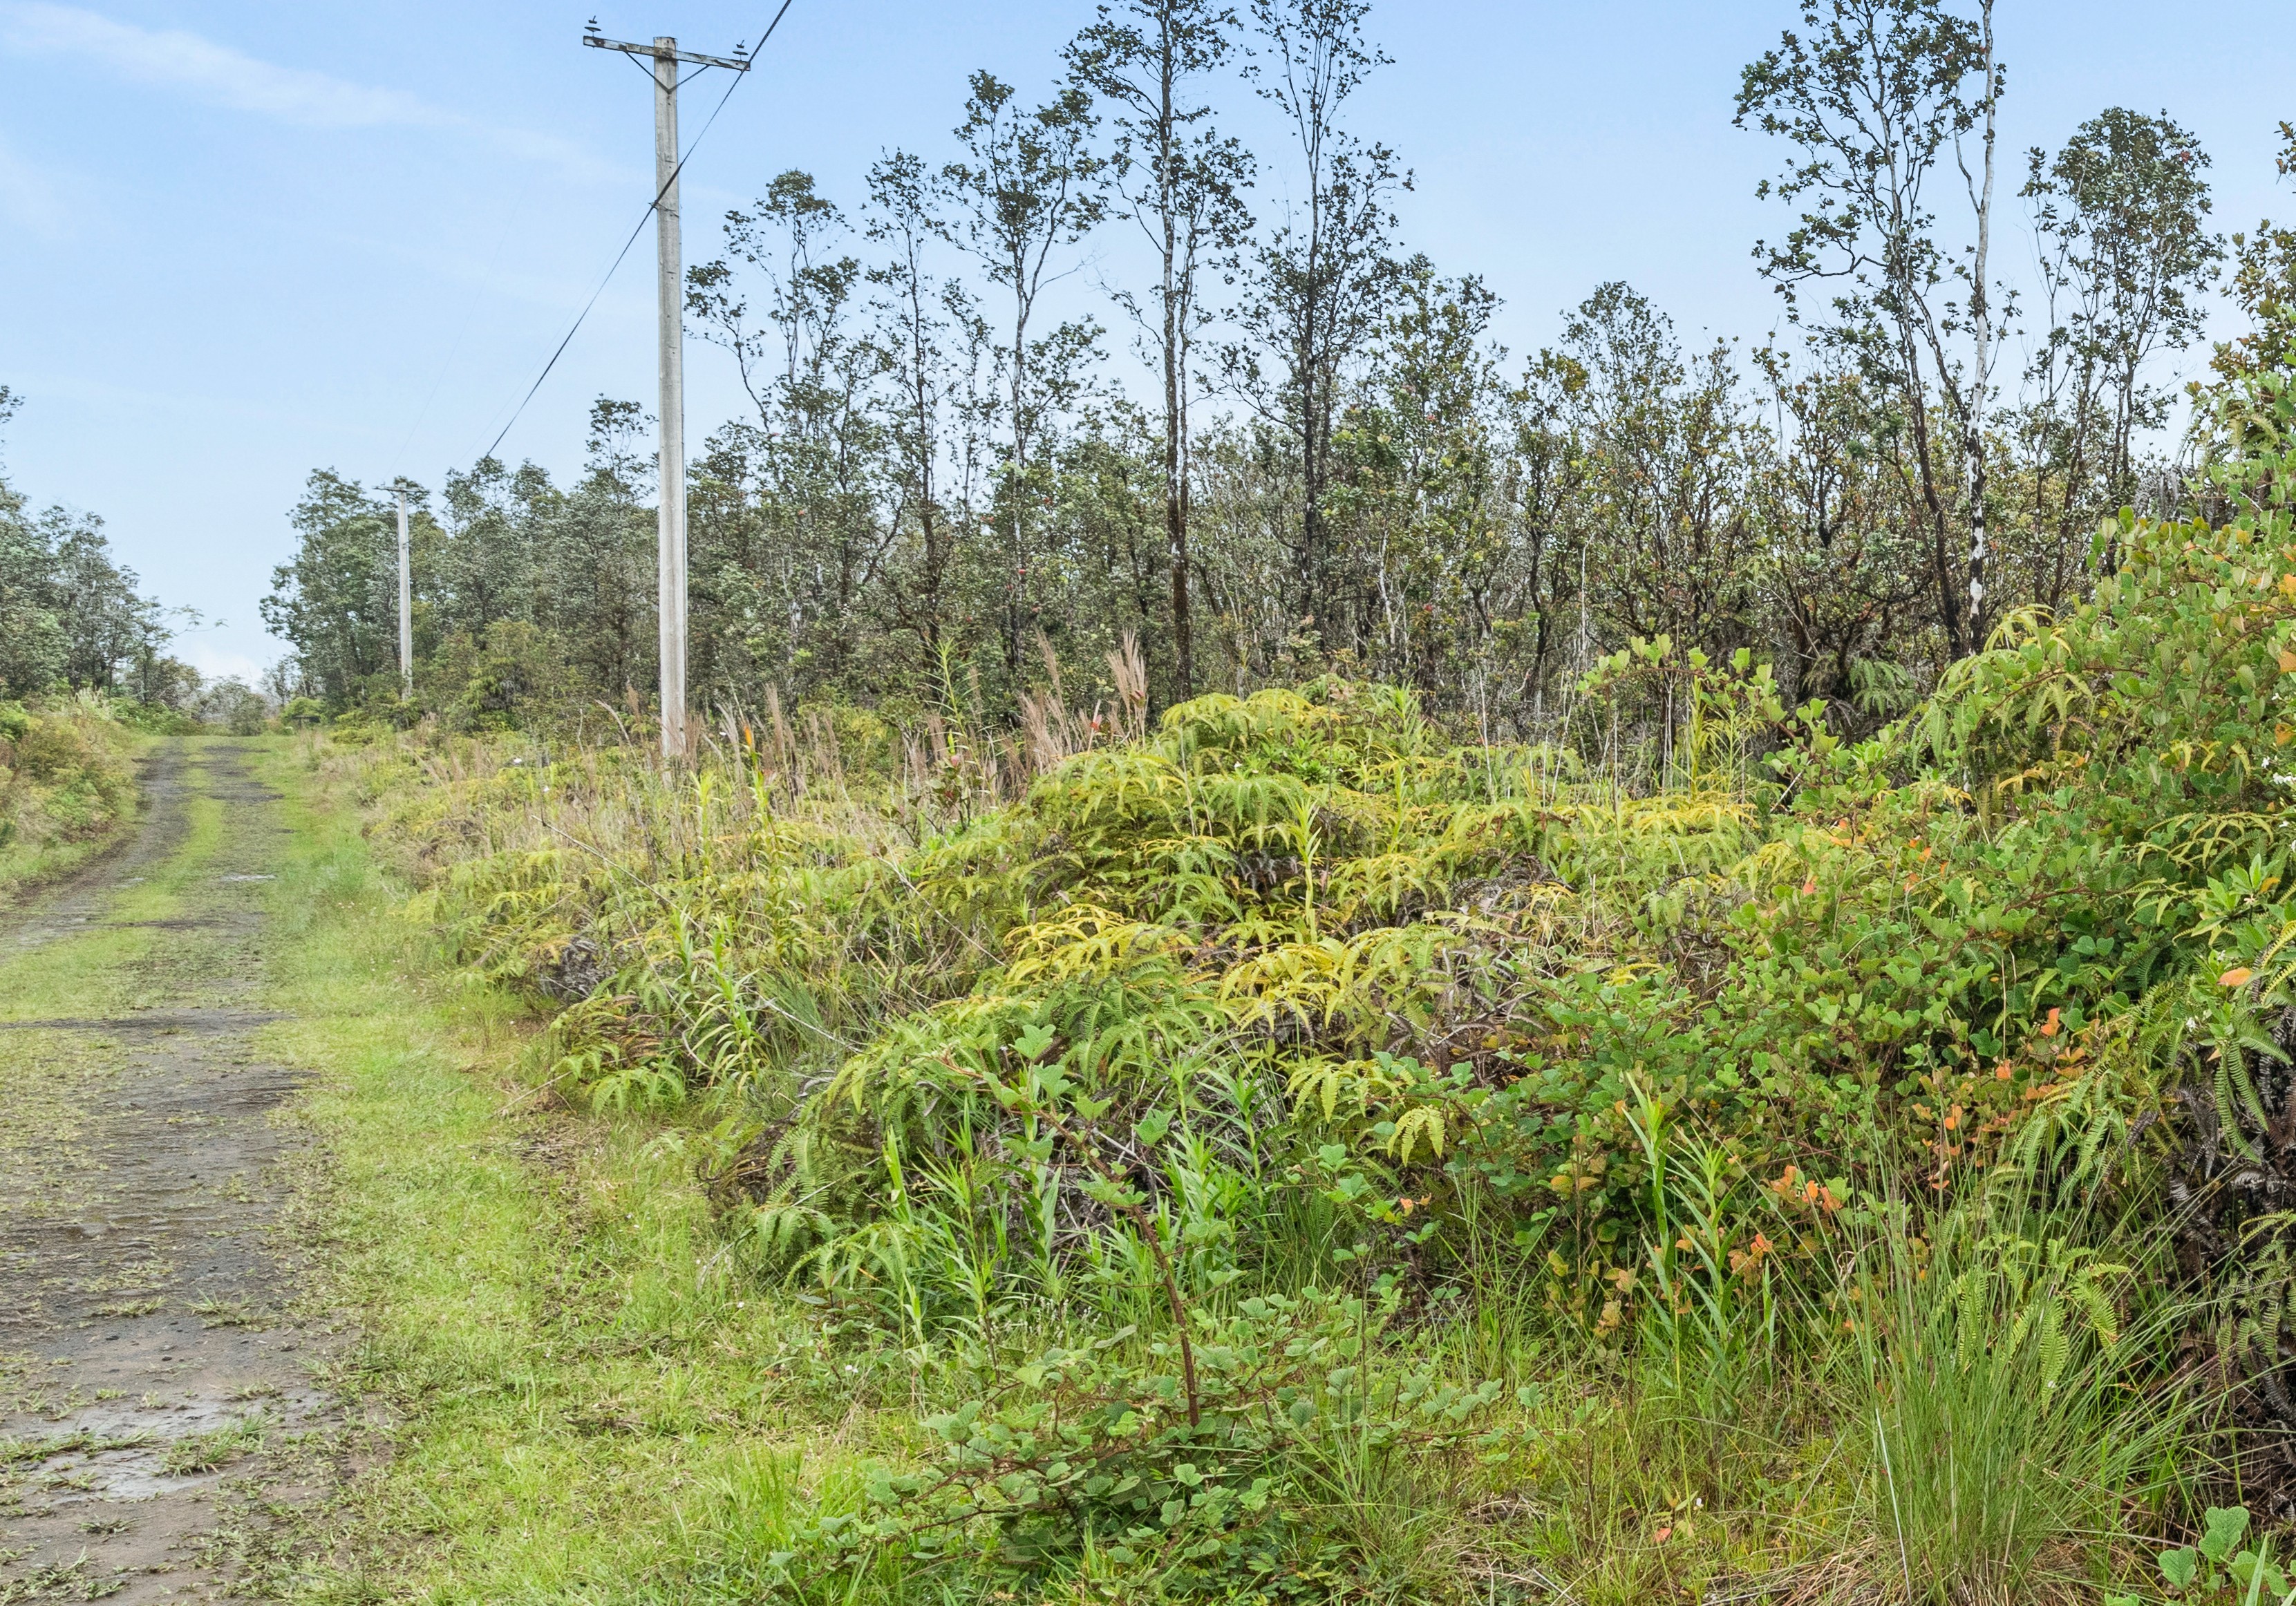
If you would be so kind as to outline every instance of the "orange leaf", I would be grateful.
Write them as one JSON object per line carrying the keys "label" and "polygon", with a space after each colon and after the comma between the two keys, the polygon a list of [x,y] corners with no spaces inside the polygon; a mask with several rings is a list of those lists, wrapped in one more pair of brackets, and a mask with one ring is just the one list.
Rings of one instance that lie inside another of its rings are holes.
{"label": "orange leaf", "polygon": [[2283,673],[2296,673],[2296,652],[2284,651],[2278,656],[2278,666]]}
{"label": "orange leaf", "polygon": [[2228,987],[2239,987],[2247,985],[2252,977],[2252,971],[2247,967],[2236,967],[2225,971],[2219,978],[2220,985]]}

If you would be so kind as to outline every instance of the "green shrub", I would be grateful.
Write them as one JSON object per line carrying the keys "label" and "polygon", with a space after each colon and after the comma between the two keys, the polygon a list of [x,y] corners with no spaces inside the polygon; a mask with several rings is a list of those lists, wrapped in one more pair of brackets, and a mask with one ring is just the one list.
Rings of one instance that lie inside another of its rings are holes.
{"label": "green shrub", "polygon": [[[2203,1515],[2203,1530],[2197,1544],[2161,1553],[2156,1560],[2160,1576],[2177,1601],[2235,1601],[2245,1606],[2262,1601],[2275,1606],[2287,1606],[2296,1593],[2274,1555],[2275,1536],[2267,1536],[2256,1545],[2243,1545],[2242,1541],[2250,1536],[2251,1517],[2245,1506],[2208,1509]],[[2144,1606],[2141,1595],[2109,1596],[2105,1606]]]}
{"label": "green shrub", "polygon": [[16,709],[4,724],[18,733],[0,741],[0,886],[45,873],[108,836],[132,811],[135,789],[127,759],[127,733],[99,698],[79,697],[45,705],[36,715],[17,705],[0,705],[0,717]]}
{"label": "green shrub", "polygon": [[85,772],[95,766],[95,756],[90,744],[72,724],[59,718],[33,719],[22,734],[14,739],[15,766],[33,780],[51,782]]}
{"label": "green shrub", "polygon": [[198,721],[182,710],[160,703],[139,701],[120,696],[111,701],[110,707],[111,717],[127,728],[147,733],[163,735],[193,734],[199,727]]}
{"label": "green shrub", "polygon": [[[1789,1431],[1857,1482],[1829,1545],[1870,1594],[1969,1600],[2049,1589],[2069,1547],[2126,1579],[2120,1494],[2174,1498],[2146,1470],[2190,1417],[2130,1403],[2193,1397],[2177,1345],[2212,1335],[2244,1420],[2296,1424],[2284,1370],[2296,1327],[2296,812],[2281,750],[2296,743],[2296,394],[2260,380],[2218,481],[2227,522],[2116,520],[2116,569],[2057,617],[2020,612],[1896,724],[1855,744],[1782,701],[1765,667],[1641,641],[1597,665],[1580,692],[1592,711],[1677,710],[1674,739],[1642,759],[1486,745],[1429,723],[1408,691],[1342,680],[1187,701],[1122,740],[998,737],[931,723],[875,775],[840,756],[891,738],[822,717],[667,774],[644,751],[406,744],[392,756],[444,783],[406,801],[393,829],[436,870],[426,899],[472,966],[564,1005],[551,1028],[554,1074],[598,1111],[680,1110],[742,1256],[905,1356],[981,1373],[1029,1354],[1035,1368],[884,1483],[889,1505],[816,1534],[814,1559],[862,1569],[841,1534],[939,1566],[920,1520],[993,1541],[1018,1566],[1100,1567],[1212,1451],[1105,1413],[1193,1340],[1326,1290],[1401,1311],[1386,1361],[1454,1342],[1484,1290],[1509,1288],[1620,1405],[1611,1415],[1673,1511],[1780,1476],[1747,1441]],[[1216,1564],[1201,1580],[1158,1571],[1155,1588],[1254,1587],[1286,1500],[1334,1461],[1311,1436],[1217,1446],[1219,1498],[1128,1554]],[[2169,1264],[2195,1301],[2132,1317]],[[2037,1203],[2005,1225],[1988,1192],[2013,1176]]]}
{"label": "green shrub", "polygon": [[[870,1479],[863,1512],[831,1516],[800,1536],[801,1547],[776,1558],[786,1577],[864,1571],[894,1555],[906,1567],[1037,1575],[1087,1569],[1097,1585],[1116,1583],[1155,1599],[1214,1594],[1267,1582],[1335,1536],[1304,1470],[1341,1463],[1371,1466],[1406,1456],[1451,1463],[1450,1480],[1480,1455],[1504,1455],[1505,1438],[1488,1421],[1500,1385],[1444,1383],[1431,1367],[1398,1365],[1380,1343],[1391,1313],[1309,1289],[1297,1298],[1250,1299],[1230,1318],[1193,1318],[1194,1388],[1184,1382],[1178,1346],[1121,1330],[1089,1346],[1050,1350],[1009,1371],[995,1392],[923,1422],[930,1446],[922,1471],[882,1470]],[[1390,1558],[1357,1556],[1349,1560],[1373,1569]]]}

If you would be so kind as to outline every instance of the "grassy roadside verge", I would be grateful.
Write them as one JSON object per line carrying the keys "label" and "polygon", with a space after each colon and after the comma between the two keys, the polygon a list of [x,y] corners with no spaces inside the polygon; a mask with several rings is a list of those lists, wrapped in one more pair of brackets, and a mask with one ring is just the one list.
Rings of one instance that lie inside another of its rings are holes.
{"label": "grassy roadside verge", "polygon": [[277,942],[270,1002],[289,1017],[267,1029],[266,1051],[320,1072],[300,1107],[325,1145],[309,1202],[320,1300],[350,1315],[364,1334],[340,1382],[380,1407],[379,1453],[323,1519],[334,1543],[304,1583],[318,1598],[491,1602],[753,1599],[796,1512],[857,1497],[851,1465],[874,1433],[857,1395],[883,1382],[813,1348],[811,1334],[779,1322],[731,1274],[673,1134],[553,1117],[511,1072],[525,1028],[500,996],[459,988],[427,961],[424,936],[396,915],[400,892],[360,838],[353,809],[323,797],[307,763],[283,747],[266,758],[295,830],[275,889]]}
{"label": "grassy roadside verge", "polygon": [[16,702],[0,702],[0,907],[77,869],[119,843],[137,815],[136,762],[150,748],[153,738],[130,729],[105,713],[100,704],[71,701],[35,712]]}
{"label": "grassy roadside verge", "polygon": [[[52,944],[8,956],[0,968],[0,1021],[102,1015],[144,1007],[171,982],[168,935],[152,924],[181,914],[186,889],[196,879],[209,873],[226,835],[222,805],[212,798],[193,797],[184,803],[184,835],[181,843],[141,881],[111,893],[107,922],[78,931],[69,944]],[[85,845],[79,861],[112,842],[108,839]],[[49,861],[48,874],[60,873],[70,865]],[[0,897],[19,887],[0,885]]]}

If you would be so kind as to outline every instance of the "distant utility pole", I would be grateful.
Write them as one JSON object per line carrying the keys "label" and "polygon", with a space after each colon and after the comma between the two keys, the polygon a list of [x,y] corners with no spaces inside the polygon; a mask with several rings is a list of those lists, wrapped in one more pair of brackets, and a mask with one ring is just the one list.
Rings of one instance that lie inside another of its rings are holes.
{"label": "distant utility pole", "polygon": [[659,408],[659,592],[660,744],[665,759],[686,756],[686,504],[683,442],[682,323],[683,283],[678,193],[679,160],[676,111],[679,63],[748,71],[750,62],[738,52],[733,59],[678,51],[675,37],[657,37],[651,45],[607,39],[599,33],[594,17],[585,32],[583,45],[653,60],[657,189],[660,400]]}
{"label": "distant utility pole", "polygon": [[403,485],[397,489],[398,617],[398,654],[404,695],[411,699],[413,692],[413,662],[411,610],[411,562],[406,491]]}

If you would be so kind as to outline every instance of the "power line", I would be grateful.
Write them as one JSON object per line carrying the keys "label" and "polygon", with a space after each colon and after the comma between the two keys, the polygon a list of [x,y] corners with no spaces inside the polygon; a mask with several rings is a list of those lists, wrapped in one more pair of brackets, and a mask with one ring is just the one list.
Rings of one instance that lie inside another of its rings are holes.
{"label": "power line", "polygon": [[[668,176],[661,184],[597,286],[537,378],[480,460],[491,458],[569,346],[649,221],[652,218],[663,198],[676,184],[685,166],[707,135],[746,73],[734,72],[726,91]],[[783,0],[760,38],[758,50],[763,49],[794,0]]]}
{"label": "power line", "polygon": [[654,207],[651,204],[646,212],[643,214],[599,284],[529,389],[480,461],[493,457],[495,452],[547,377],[627,256],[627,252],[653,215]]}
{"label": "power line", "polygon": [[[391,458],[390,479],[398,481],[407,452],[443,386],[444,380],[454,370],[480,311],[475,298],[466,303],[464,312],[452,340],[446,345],[432,382]],[[485,275],[490,279],[500,266],[510,242],[531,210],[533,192],[523,193],[515,205],[504,209],[504,225],[486,261]]]}

